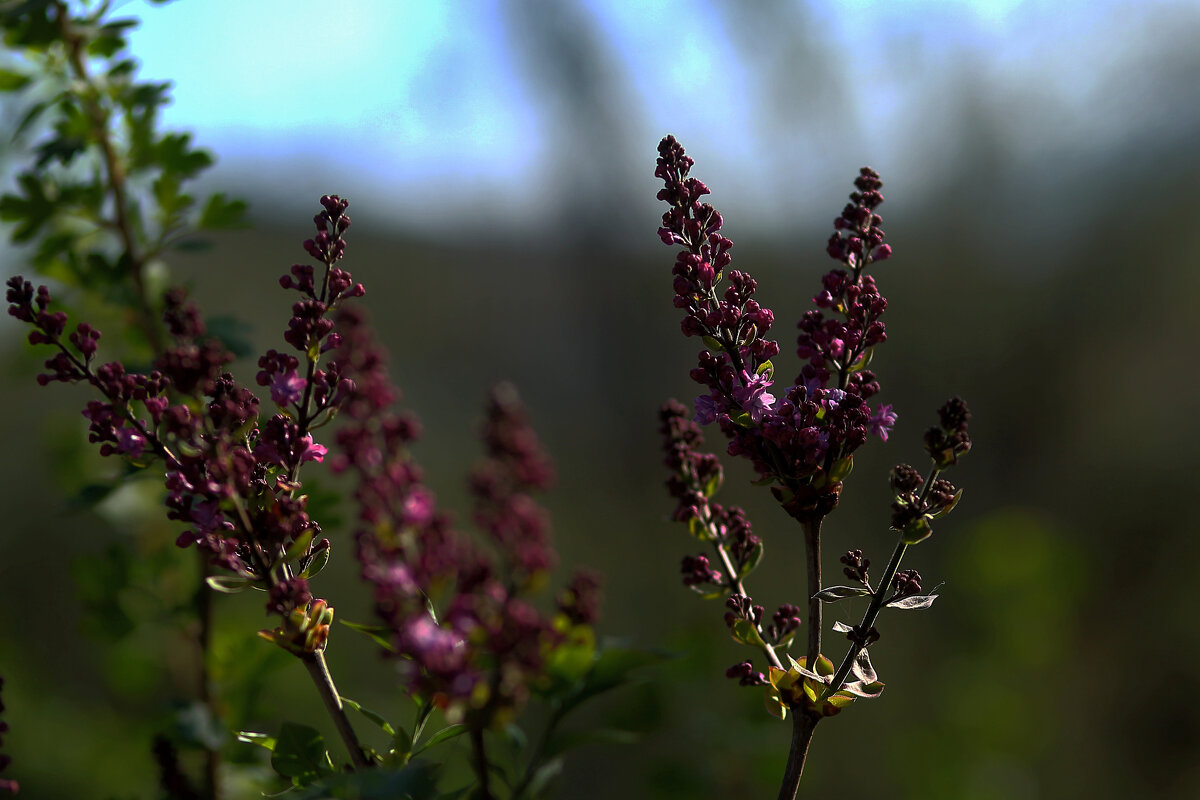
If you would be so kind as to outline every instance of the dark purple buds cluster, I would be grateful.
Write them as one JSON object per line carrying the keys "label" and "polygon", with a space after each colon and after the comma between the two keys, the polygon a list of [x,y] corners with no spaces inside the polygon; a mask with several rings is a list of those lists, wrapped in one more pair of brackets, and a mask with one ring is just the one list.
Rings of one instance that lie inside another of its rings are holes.
{"label": "dark purple buds cluster", "polygon": [[725,604],[728,610],[723,617],[727,626],[732,628],[737,620],[746,620],[756,625],[761,624],[764,608],[760,605],[754,605],[750,597],[738,594],[734,594],[727,598]]}
{"label": "dark purple buds cluster", "polygon": [[762,686],[768,684],[766,676],[762,673],[755,670],[751,661],[747,661],[731,666],[726,672],[726,677],[732,679],[737,679],[740,686]]}
{"label": "dark purple buds cluster", "polygon": [[[19,792],[19,784],[17,780],[0,778],[0,792],[6,792],[14,795]],[[0,772],[2,772],[11,764],[11,757],[0,753]],[[7,733],[9,725],[0,719],[0,746],[3,742],[3,735]],[[4,681],[3,677],[0,677],[0,695],[2,695]],[[0,713],[4,712],[4,705],[2,699],[0,699]]]}
{"label": "dark purple buds cluster", "polygon": [[598,621],[601,601],[601,576],[594,571],[580,568],[574,572],[568,583],[559,593],[556,599],[556,608],[575,625],[591,625]]}
{"label": "dark purple buds cluster", "polygon": [[892,588],[893,594],[889,602],[899,599],[919,595],[922,591],[920,574],[914,569],[905,569],[897,572],[893,580]]}
{"label": "dark purple buds cluster", "polygon": [[487,457],[471,471],[469,483],[474,500],[473,521],[494,540],[506,561],[511,580],[524,588],[555,563],[549,546],[549,520],[545,512],[532,498],[531,493],[549,489],[554,479],[553,468],[536,435],[529,425],[514,388],[509,384],[500,384],[494,388],[488,399],[483,437]]}
{"label": "dark purple buds cluster", "polygon": [[768,642],[775,645],[786,643],[789,639],[802,624],[800,607],[789,604],[784,604],[773,614],[771,623],[765,627],[764,633]]}
{"label": "dark purple buds cluster", "polygon": [[957,463],[958,458],[970,450],[971,444],[967,429],[970,415],[965,403],[961,398],[956,397],[949,400],[938,410],[940,424],[927,430],[924,438],[926,451],[940,470]]}
{"label": "dark purple buds cluster", "polygon": [[851,580],[869,587],[869,576],[867,571],[870,565],[870,559],[865,557],[860,549],[848,550],[839,560],[844,566],[843,573]]}
{"label": "dark purple buds cluster", "polygon": [[707,593],[713,587],[722,587],[726,579],[723,573],[713,569],[707,556],[702,554],[691,556],[684,556],[681,563],[681,571],[684,585],[690,588],[696,588]]}
{"label": "dark purple buds cluster", "polygon": [[866,168],[859,174],[851,201],[836,222],[829,249],[846,267],[826,274],[811,310],[801,318],[797,351],[804,364],[794,384],[778,395],[767,390],[776,382],[777,369],[770,360],[780,352],[777,342],[765,339],[775,315],[753,298],[758,285],[747,273],[729,269],[731,242],[721,234],[721,214],[699,199],[709,192],[705,185],[688,174],[694,162],[672,136],[662,139],[655,175],[665,184],[657,197],[670,205],[658,234],[665,243],[681,247],[673,270],[676,307],[684,310],[683,333],[702,337],[706,346],[690,376],[708,390],[695,401],[695,421],[703,425],[715,421],[730,441],[728,453],[748,457],[763,479],[772,479],[792,493],[820,495],[800,497],[789,510],[796,515],[825,515],[835,506],[845,461],[873,432],[885,440],[897,417],[888,404],[871,409],[866,401],[880,391],[877,379],[866,367],[874,347],[886,340],[886,330],[880,318],[887,305],[865,267],[890,255],[875,208],[882,202],[878,175]]}
{"label": "dark purple buds cluster", "polygon": [[374,588],[375,608],[391,630],[402,674],[410,690],[442,707],[450,717],[486,726],[524,704],[531,684],[544,668],[546,654],[564,635],[558,624],[587,625],[598,616],[599,579],[588,572],[577,573],[557,598],[559,621],[546,618],[526,597],[554,563],[548,516],[532,496],[553,482],[553,469],[511,385],[498,385],[489,397],[483,431],[486,456],[470,474],[469,487],[474,500],[472,519],[490,539],[496,559],[451,528],[448,518],[440,512],[409,449],[422,432],[416,420],[393,409],[399,394],[386,375],[385,358],[360,311],[345,308],[337,318],[342,340],[337,363],[343,375],[353,378],[354,388],[341,409],[346,424],[337,432],[334,468],[354,474],[360,522],[356,538],[363,578]]}
{"label": "dark purple buds cluster", "polygon": [[305,648],[319,639],[325,608],[308,622],[286,620],[298,613],[308,619],[319,601],[313,601],[306,582],[317,552],[326,553],[329,541],[319,537],[321,527],[308,516],[298,474],[303,463],[322,460],[327,449],[314,441],[310,430],[330,417],[354,387],[335,366],[319,369],[321,354],[338,347],[329,316],[342,299],[363,295],[362,286],[332,264],[344,255],[347,200],[327,196],[317,217],[318,236],[304,246],[324,263],[319,277],[312,266],[296,266],[284,285],[305,295],[295,306],[285,339],[303,354],[300,358],[271,350],[259,360],[258,384],[268,387],[282,412],[259,424],[259,399],[224,369],[234,357],[217,338],[208,336],[200,314],[180,289],[165,293],[163,321],[172,340],[158,353],[152,372],[130,372],[119,362],[93,366],[100,332],[83,323],[64,341],[66,314],[48,311],[50,293],[16,277],[8,282],[9,313],[35,326],[31,341],[58,349],[43,380],[88,381],[103,397],[87,405],[91,441],[100,445],[102,455],[122,455],[141,465],[151,458],[162,459],[166,480],[168,517],[189,526],[176,540],[181,547],[196,546],[208,554],[212,563],[231,571],[245,584],[254,583],[269,591],[268,611],[284,615],[288,637],[301,637]]}
{"label": "dark purple buds cluster", "polygon": [[883,220],[874,210],[884,201],[880,191],[882,184],[878,172],[868,167],[863,167],[854,182],[857,191],[851,193],[850,200],[834,223],[835,232],[831,236],[827,246],[827,251],[831,257],[845,264],[848,270],[859,271],[870,262],[884,260],[890,256],[892,248],[884,243],[884,233],[880,226]]}

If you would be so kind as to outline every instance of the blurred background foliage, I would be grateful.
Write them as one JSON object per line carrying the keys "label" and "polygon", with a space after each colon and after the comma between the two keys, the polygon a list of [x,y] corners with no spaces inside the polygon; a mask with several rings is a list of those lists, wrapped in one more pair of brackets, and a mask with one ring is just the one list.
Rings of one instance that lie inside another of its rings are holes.
{"label": "blurred background foliage", "polygon": [[[407,404],[424,419],[428,436],[417,451],[443,504],[459,508],[485,389],[498,378],[515,380],[559,466],[559,489],[549,498],[563,567],[588,564],[608,576],[602,632],[679,655],[585,721],[647,731],[639,746],[597,745],[568,762],[562,797],[772,797],[782,770],[790,730],[765,713],[759,690],[737,688],[722,672],[746,654],[726,636],[719,604],[699,601],[678,582],[679,557],[698,549],[667,516],[654,411],[665,398],[696,393],[686,375],[700,344],[680,337],[669,277],[673,254],[657,241],[653,147],[669,131],[685,143],[735,243],[734,266],[754,273],[787,359],[794,325],[829,267],[823,244],[858,167],[869,162],[885,179],[883,215],[896,255],[877,270],[890,333],[873,366],[901,417],[890,442],[865,446],[825,538],[827,574],[841,551],[856,546],[882,564],[889,550],[887,468],[921,458],[919,437],[946,396],[960,393],[972,406],[975,450],[953,476],[965,500],[908,561],[944,594],[929,613],[885,616],[873,659],[889,690],[818,729],[801,796],[939,798],[1200,797],[1200,645],[1189,566],[1200,561],[1189,498],[1197,475],[1200,384],[1189,366],[1200,323],[1200,248],[1194,237],[1200,164],[1200,6],[1194,3],[701,2],[696,3],[474,1],[455,4],[367,4],[333,12],[314,3],[189,3],[120,9],[146,18],[132,42],[147,77],[176,80],[168,125],[185,127],[220,157],[209,186],[250,198],[255,225],[170,262],[208,313],[235,315],[258,350],[277,345],[289,312],[275,279],[298,260],[318,195],[334,191],[352,199],[348,267],[360,281]],[[33,384],[39,364],[10,320],[1,324],[7,455],[0,472],[6,518],[0,542],[0,673],[5,674],[10,770],[30,798],[153,798],[151,738],[190,690],[194,644],[180,627],[190,592],[171,528],[137,512],[159,489],[153,481],[131,481],[96,507],[71,500],[111,468],[85,446],[84,389]],[[219,597],[215,678],[250,662],[257,680],[223,696],[235,724],[258,728],[282,716],[322,728],[322,711],[302,675],[252,633],[264,619],[252,597]],[[750,588],[767,608],[803,599],[799,531],[732,461],[720,501],[745,504],[768,553]],[[391,673],[367,642],[340,629],[328,653],[343,693],[387,714],[405,714]],[[346,620],[370,617],[348,540],[324,517],[336,551],[319,587]],[[25,154],[6,140],[1,152],[6,190]],[[3,250],[5,276],[23,270],[21,250]]]}

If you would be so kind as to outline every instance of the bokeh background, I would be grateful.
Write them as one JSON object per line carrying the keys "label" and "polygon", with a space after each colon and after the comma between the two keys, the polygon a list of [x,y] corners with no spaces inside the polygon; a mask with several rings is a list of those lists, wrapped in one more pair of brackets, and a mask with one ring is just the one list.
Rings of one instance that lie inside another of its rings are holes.
{"label": "bokeh background", "polygon": [[[680,336],[669,274],[674,253],[658,241],[654,145],[670,131],[689,149],[735,244],[734,265],[755,274],[787,359],[792,329],[829,266],[823,244],[859,165],[875,166],[885,179],[883,215],[895,256],[877,270],[891,336],[872,364],[901,417],[890,442],[865,446],[825,538],[827,573],[845,548],[860,547],[880,565],[889,553],[887,468],[921,458],[920,435],[945,397],[960,393],[972,406],[975,450],[951,477],[966,490],[960,508],[905,562],[944,589],[930,612],[885,616],[874,658],[888,691],[818,728],[801,796],[928,798],[1200,797],[1200,639],[1195,585],[1199,386],[1193,363],[1200,316],[1200,150],[1200,5],[1194,2],[861,0],[655,2],[189,2],[157,8],[129,2],[120,10],[144,18],[131,43],[145,77],[176,81],[165,124],[191,131],[220,157],[207,185],[251,200],[254,229],[215,237],[213,249],[171,261],[208,312],[234,315],[260,350],[278,343],[291,303],[275,281],[302,253],[318,195],[334,192],[352,199],[349,258],[408,403],[424,420],[428,437],[417,452],[444,504],[459,504],[483,393],[497,378],[515,381],[559,466],[559,486],[549,499],[563,566],[590,565],[607,575],[602,633],[677,654],[619,697],[575,722],[645,731],[638,746],[597,745],[571,760],[559,788],[562,798],[774,797],[791,728],[766,715],[758,690],[738,689],[722,672],[748,654],[726,636],[719,603],[702,601],[679,585],[678,560],[699,547],[668,520],[654,411],[665,398],[694,396],[687,374],[699,345]],[[165,598],[187,599],[171,531],[131,523],[138,487],[91,508],[71,499],[107,467],[81,447],[83,391],[33,385],[37,363],[5,321],[0,558],[0,671],[6,678],[6,749],[29,798],[153,798],[149,737],[187,687],[193,653]],[[324,724],[305,677],[252,636],[262,611],[253,597],[219,597],[217,661],[252,665],[260,679],[231,703],[251,729],[279,717]],[[800,535],[741,464],[729,462],[721,501],[746,505],[768,554],[750,589],[769,608],[804,598]],[[339,630],[329,652],[342,692],[400,719],[411,713],[366,642]],[[343,618],[367,620],[367,601],[344,543],[321,581]],[[5,275],[22,270],[20,251],[3,250]],[[6,183],[22,154],[4,153]]]}

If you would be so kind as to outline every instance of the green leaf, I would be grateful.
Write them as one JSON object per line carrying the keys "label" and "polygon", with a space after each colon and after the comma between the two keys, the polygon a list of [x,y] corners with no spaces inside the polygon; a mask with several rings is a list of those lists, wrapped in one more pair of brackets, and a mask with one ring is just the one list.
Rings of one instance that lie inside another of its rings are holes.
{"label": "green leaf", "polygon": [[578,689],[562,701],[563,714],[591,698],[623,685],[628,679],[632,671],[667,660],[672,656],[663,652],[630,648],[613,645],[609,645],[601,648],[599,655]]}
{"label": "green leaf", "polygon": [[762,648],[766,646],[754,623],[746,619],[738,619],[734,623],[731,629],[731,634],[734,640],[740,643]]}
{"label": "green leaf", "polygon": [[847,456],[834,462],[829,471],[827,480],[831,483],[842,481],[851,474],[854,465],[853,456]]}
{"label": "green leaf", "polygon": [[219,575],[214,575],[206,577],[206,582],[209,587],[218,592],[229,594],[233,594],[240,593],[255,583],[252,579],[239,576]]}
{"label": "green leaf", "polygon": [[746,562],[738,571],[737,577],[739,581],[752,573],[762,560],[764,552],[764,548],[763,544],[760,540],[752,549]]}
{"label": "green leaf", "polygon": [[712,498],[719,489],[723,481],[723,469],[719,467],[705,484],[702,490],[704,497],[708,498]]}
{"label": "green leaf", "polygon": [[468,732],[469,729],[467,725],[459,723],[447,726],[436,733],[418,747],[414,749],[412,755],[415,756],[429,748]]}
{"label": "green leaf", "polygon": [[394,737],[398,734],[393,727],[383,716],[372,710],[366,708],[355,701],[343,696],[341,699],[343,704],[357,711],[376,724],[390,737]]}
{"label": "green leaf", "polygon": [[197,223],[197,229],[204,230],[229,229],[246,226],[245,215],[247,208],[247,202],[235,199],[231,200],[223,193],[216,193],[209,197]]}
{"label": "green leaf", "polygon": [[963,494],[963,490],[959,489],[950,502],[950,503],[935,513],[931,515],[931,519],[936,520],[943,518],[951,512],[958,504]]}
{"label": "green leaf", "polygon": [[23,191],[22,195],[6,194],[0,197],[0,220],[19,223],[10,235],[14,244],[32,240],[44,224],[52,218],[56,208],[55,204],[47,197],[43,183],[38,176],[31,172],[25,172],[18,177],[17,182]]}
{"label": "green leaf", "polygon": [[270,751],[274,751],[277,743],[276,739],[268,734],[248,731],[240,731],[235,733],[235,739],[240,742],[252,744],[256,745]]}
{"label": "green leaf", "polygon": [[733,422],[741,427],[750,428],[756,427],[756,425],[748,413],[744,411],[734,414],[730,414],[730,417]]}
{"label": "green leaf", "polygon": [[904,530],[901,534],[901,540],[904,544],[909,545],[918,543],[928,538],[932,533],[932,529],[928,517],[922,516],[905,526]]}
{"label": "green leaf", "polygon": [[321,572],[327,564],[330,558],[330,552],[331,548],[325,547],[314,554],[309,562],[301,573],[301,577],[310,578]]}
{"label": "green leaf", "polygon": [[11,141],[18,141],[26,129],[36,122],[43,112],[53,104],[56,100],[44,100],[33,104],[26,112],[14,129]]}
{"label": "green leaf", "polygon": [[567,632],[566,638],[552,649],[545,660],[546,673],[566,684],[573,683],[583,677],[590,670],[595,654],[595,636],[590,626],[578,625],[570,628]]}
{"label": "green leaf", "polygon": [[307,785],[319,778],[333,774],[333,766],[321,734],[313,728],[293,723],[283,723],[271,759],[271,765],[279,775],[293,779],[294,784],[302,786]]}
{"label": "green leaf", "polygon": [[822,590],[815,594],[811,599],[817,599],[824,603],[829,603],[852,597],[858,597],[870,595],[872,592],[865,587],[839,586],[834,586]]}
{"label": "green leaf", "polygon": [[11,92],[20,90],[30,83],[32,79],[29,75],[12,70],[0,68],[0,92]]}
{"label": "green leaf", "polygon": [[344,619],[339,619],[339,623],[370,638],[382,647],[390,652],[396,652],[394,645],[387,639],[384,636],[391,633],[391,629],[385,626],[373,626],[350,622]]}
{"label": "green leaf", "polygon": [[300,535],[286,550],[284,556],[285,561],[293,561],[298,560],[307,553],[315,534],[315,529],[309,528]]}
{"label": "green leaf", "polygon": [[159,140],[157,147],[158,160],[165,173],[181,179],[190,178],[213,163],[213,158],[208,152],[191,148],[191,135],[184,133],[168,133]]}

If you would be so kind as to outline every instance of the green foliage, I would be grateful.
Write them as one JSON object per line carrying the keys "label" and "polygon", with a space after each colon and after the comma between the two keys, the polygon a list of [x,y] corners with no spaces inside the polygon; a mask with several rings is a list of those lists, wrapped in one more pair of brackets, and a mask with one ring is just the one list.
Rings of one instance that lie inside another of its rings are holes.
{"label": "green foliage", "polygon": [[306,786],[314,782],[319,778],[332,775],[334,771],[333,765],[321,734],[313,728],[293,723],[284,723],[281,728],[271,755],[271,765],[279,775],[291,779],[294,786]]}
{"label": "green foliage", "polygon": [[[101,294],[107,301],[144,311],[158,302],[144,284],[147,269],[168,249],[193,241],[195,231],[238,227],[244,223],[246,204],[217,193],[199,202],[185,187],[214,162],[210,153],[193,145],[190,134],[158,131],[158,112],[169,99],[170,83],[136,81],[137,63],[128,53],[126,36],[138,23],[132,19],[106,19],[109,3],[76,13],[64,2],[5,3],[0,9],[7,44],[19,61],[0,72],[0,91],[21,116],[13,135],[14,143],[32,151],[33,165],[17,175],[15,190],[0,197],[0,219],[12,225],[11,241],[32,246],[31,264],[40,274],[69,286]],[[153,324],[157,318],[148,316],[142,324]]]}

